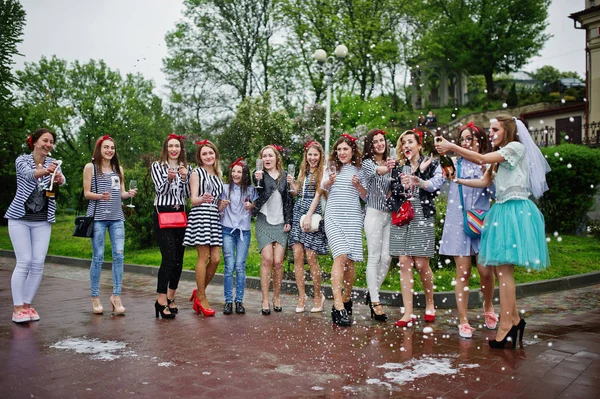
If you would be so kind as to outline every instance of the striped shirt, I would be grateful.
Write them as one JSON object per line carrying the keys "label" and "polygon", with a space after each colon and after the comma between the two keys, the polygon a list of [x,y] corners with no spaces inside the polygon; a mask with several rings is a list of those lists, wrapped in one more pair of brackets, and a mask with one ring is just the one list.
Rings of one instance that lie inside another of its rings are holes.
{"label": "striped shirt", "polygon": [[389,212],[390,210],[387,204],[387,195],[390,185],[390,174],[379,175],[375,169],[379,166],[371,159],[367,159],[362,162],[362,166],[360,172],[359,177],[364,186],[367,191],[367,199],[366,206],[383,212]]}
{"label": "striped shirt", "polygon": [[[16,194],[7,211],[4,217],[8,219],[21,219],[25,214],[25,203],[34,190],[41,185],[49,187],[51,175],[37,179],[33,176],[36,169],[35,162],[33,158],[33,154],[23,154],[15,160],[17,183],[17,189]],[[54,198],[48,199],[47,221],[52,223],[55,222],[56,203]],[[47,156],[43,165],[45,169],[55,160]]]}
{"label": "striped shirt", "polygon": [[99,200],[89,200],[86,217],[94,216],[94,220],[104,220],[111,221],[118,220],[123,221],[125,220],[122,208],[120,175],[113,170],[109,173],[105,173],[98,175],[94,165],[91,186],[91,191],[95,193],[101,194],[109,191],[111,195],[109,201]]}
{"label": "striped shirt", "polygon": [[[184,205],[186,204],[186,200],[190,195],[190,190],[189,179],[184,182],[179,174],[176,175],[172,182],[169,182],[168,177],[168,164],[157,162],[153,162],[151,166],[151,175],[155,188],[155,194],[154,206],[169,206]],[[188,179],[191,174],[191,169],[188,165]]]}

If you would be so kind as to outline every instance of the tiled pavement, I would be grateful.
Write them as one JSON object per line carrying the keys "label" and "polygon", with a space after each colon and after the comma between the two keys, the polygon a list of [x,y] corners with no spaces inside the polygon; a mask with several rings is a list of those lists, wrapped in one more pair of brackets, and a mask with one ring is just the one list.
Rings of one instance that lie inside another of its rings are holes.
{"label": "tiled pavement", "polygon": [[[508,398],[600,398],[600,285],[521,299],[519,303],[527,323],[523,345],[515,350],[489,350],[487,343],[496,333],[480,328],[479,309],[471,310],[472,325],[478,328],[471,341],[458,338],[455,311],[439,311],[432,333],[424,334],[422,322],[406,330],[394,328],[391,322],[382,324],[370,320],[367,306],[355,302],[354,326],[345,329],[332,326],[329,314],[294,314],[295,297],[283,296],[284,312],[260,316],[260,295],[257,291],[246,290],[247,314],[226,316],[219,312],[212,318],[195,316],[187,299],[194,285],[189,282],[181,282],[179,299],[180,313],[175,320],[154,319],[155,277],[125,273],[123,298],[127,316],[95,315],[91,313],[87,269],[49,264],[34,304],[42,320],[20,326],[11,322],[10,274],[15,259],[0,257],[0,353],[0,398],[111,398],[134,397],[167,398],[205,397],[216,398],[331,397]],[[115,350],[92,354],[51,347],[60,341],[64,344],[76,340],[106,349],[112,345]],[[209,298],[215,309],[222,308],[222,285],[209,287]],[[103,271],[102,300],[106,310],[109,306],[110,272]],[[399,309],[387,308],[392,320],[399,316]]]}

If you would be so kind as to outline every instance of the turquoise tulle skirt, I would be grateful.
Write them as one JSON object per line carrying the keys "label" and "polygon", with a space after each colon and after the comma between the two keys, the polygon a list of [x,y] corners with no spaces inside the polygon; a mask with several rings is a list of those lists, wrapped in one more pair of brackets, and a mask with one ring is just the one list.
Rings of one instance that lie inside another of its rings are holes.
{"label": "turquoise tulle skirt", "polygon": [[485,218],[480,244],[479,261],[483,266],[496,266],[506,264],[511,264],[538,270],[546,268],[550,263],[545,234],[545,223],[543,215],[531,200],[510,200],[503,203],[493,205]]}

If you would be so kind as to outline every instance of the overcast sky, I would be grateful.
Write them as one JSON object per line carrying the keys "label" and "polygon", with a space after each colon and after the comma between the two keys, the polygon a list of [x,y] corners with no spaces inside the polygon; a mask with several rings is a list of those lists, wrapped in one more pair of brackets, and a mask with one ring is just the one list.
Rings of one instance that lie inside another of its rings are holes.
{"label": "overcast sky", "polygon": [[[37,62],[44,55],[48,57],[54,56],[71,61],[86,62],[90,59],[103,59],[111,69],[118,69],[122,73],[141,72],[145,77],[154,81],[160,93],[166,93],[164,87],[166,80],[161,70],[162,58],[166,56],[165,35],[181,17],[183,6],[181,0],[20,0],[27,14],[23,40],[18,49],[23,56],[15,58],[15,69],[21,69],[25,62]],[[576,71],[583,77],[585,73],[585,31],[573,29],[573,20],[567,18],[569,14],[583,10],[585,6],[585,0],[553,0],[549,13],[549,24],[547,32],[553,35],[539,56],[534,58],[523,70],[532,71],[545,65],[551,65],[562,71]]]}

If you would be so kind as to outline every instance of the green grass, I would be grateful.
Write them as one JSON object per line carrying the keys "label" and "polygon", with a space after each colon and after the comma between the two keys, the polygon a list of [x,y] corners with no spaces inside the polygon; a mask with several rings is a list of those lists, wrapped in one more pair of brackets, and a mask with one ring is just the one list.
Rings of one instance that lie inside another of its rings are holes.
{"label": "green grass", "polygon": [[[596,238],[581,236],[563,236],[560,242],[554,236],[548,244],[552,266],[541,272],[532,271],[519,267],[515,269],[515,279],[517,283],[522,283],[586,273],[600,270],[600,243]],[[91,241],[87,239],[72,237],[74,215],[60,214],[57,218],[57,222],[53,226],[49,250],[49,254],[54,255],[91,259]],[[161,259],[158,247],[142,250],[125,250],[125,263],[159,266]],[[439,264],[434,268],[436,291],[450,291],[454,289],[451,283],[455,276],[455,268],[451,265]],[[247,276],[259,276],[260,260],[253,231],[253,236],[247,261]],[[383,290],[399,291],[399,270],[393,261],[390,270],[382,286]],[[193,270],[197,259],[195,249],[187,247],[184,259],[184,268]],[[357,262],[356,266],[357,272],[356,287],[366,287],[365,272],[366,262]],[[12,250],[12,244],[8,235],[8,226],[0,226],[0,248]],[[330,273],[332,261],[330,256],[321,256],[319,262],[324,272]],[[469,285],[474,288],[479,286],[479,277],[475,266],[473,269]],[[111,251],[108,238],[105,250],[105,261],[111,261]],[[419,278],[415,275],[415,291],[422,291]],[[290,260],[286,260],[284,266],[285,270],[293,270],[293,266]],[[223,272],[223,262],[219,266],[218,272]],[[364,252],[366,260],[366,243],[364,243]]]}

